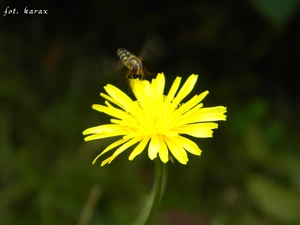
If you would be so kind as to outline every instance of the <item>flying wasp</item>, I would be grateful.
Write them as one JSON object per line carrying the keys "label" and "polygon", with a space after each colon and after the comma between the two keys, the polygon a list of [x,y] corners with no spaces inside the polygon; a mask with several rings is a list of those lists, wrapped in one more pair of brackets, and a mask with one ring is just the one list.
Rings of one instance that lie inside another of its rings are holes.
{"label": "flying wasp", "polygon": [[101,56],[100,64],[100,68],[103,70],[106,77],[110,77],[118,72],[122,67],[126,67],[128,70],[125,74],[124,78],[128,84],[130,90],[130,84],[129,79],[138,77],[141,81],[149,78],[154,74],[147,71],[144,66],[144,62],[150,60],[150,58],[153,63],[153,59],[158,59],[162,56],[164,56],[169,53],[166,43],[155,33],[152,33],[148,35],[146,40],[139,55],[136,55],[127,50],[123,48],[119,48],[117,51],[117,55],[119,60],[108,57],[104,55]]}
{"label": "flying wasp", "polygon": [[117,50],[117,54],[120,59],[122,64],[126,66],[128,69],[127,73],[125,75],[126,81],[128,82],[130,78],[134,78],[134,76],[139,76],[141,80],[143,80],[150,77],[153,73],[148,72],[143,65],[142,61],[150,59],[159,56],[164,55],[168,52],[167,50],[167,46],[163,40],[156,34],[152,33],[153,34],[149,35],[142,49],[141,53],[138,57],[124,48],[120,48]]}
{"label": "flying wasp", "polygon": [[133,78],[134,75],[140,76],[140,80],[144,80],[146,76],[146,74],[150,74],[143,66],[141,59],[137,57],[137,56],[125,49],[121,48],[120,47],[117,51],[117,54],[120,59],[125,66],[129,69],[126,74],[125,76],[128,81],[129,78]]}

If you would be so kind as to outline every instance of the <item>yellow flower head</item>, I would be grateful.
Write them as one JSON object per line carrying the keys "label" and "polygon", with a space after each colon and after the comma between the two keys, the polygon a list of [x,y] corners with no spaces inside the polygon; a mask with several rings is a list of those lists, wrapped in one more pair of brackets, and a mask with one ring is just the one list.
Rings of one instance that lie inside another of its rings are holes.
{"label": "yellow flower head", "polygon": [[[130,79],[130,83],[134,94],[138,100],[134,101],[130,97],[114,86],[109,84],[104,87],[108,95],[101,93],[100,95],[107,100],[104,105],[93,104],[92,108],[109,115],[117,119],[111,119],[111,124],[102,125],[86,129],[82,134],[90,136],[85,137],[85,141],[117,136],[123,136],[121,139],[111,144],[100,154],[95,159],[92,164],[102,155],[114,148],[118,147],[116,151],[108,158],[102,162],[101,166],[108,164],[121,153],[131,146],[137,144],[128,159],[132,160],[145,149],[148,143],[148,156],[152,160],[159,156],[162,162],[167,163],[170,157],[170,152],[181,164],[186,164],[188,160],[187,151],[195,155],[200,155],[201,151],[195,143],[189,139],[179,134],[184,134],[200,138],[212,137],[212,130],[218,127],[217,123],[207,121],[213,121],[226,120],[226,107],[220,106],[215,107],[203,108],[202,99],[208,94],[208,90],[196,96],[184,103],[180,103],[192,90],[197,80],[198,75],[191,75],[176,95],[181,81],[180,77],[176,78],[168,94],[164,96],[165,79],[164,74],[160,73],[151,83],[145,80],[134,79]],[[110,104],[114,103],[117,107]]]}

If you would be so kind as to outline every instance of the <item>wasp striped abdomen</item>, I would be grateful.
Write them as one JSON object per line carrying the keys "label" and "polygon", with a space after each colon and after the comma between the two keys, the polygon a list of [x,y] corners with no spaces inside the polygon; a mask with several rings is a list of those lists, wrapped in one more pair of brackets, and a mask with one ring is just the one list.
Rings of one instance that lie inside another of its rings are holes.
{"label": "wasp striped abdomen", "polygon": [[121,48],[120,47],[117,51],[117,54],[118,56],[124,64],[126,63],[129,57],[133,55],[133,54],[125,49]]}

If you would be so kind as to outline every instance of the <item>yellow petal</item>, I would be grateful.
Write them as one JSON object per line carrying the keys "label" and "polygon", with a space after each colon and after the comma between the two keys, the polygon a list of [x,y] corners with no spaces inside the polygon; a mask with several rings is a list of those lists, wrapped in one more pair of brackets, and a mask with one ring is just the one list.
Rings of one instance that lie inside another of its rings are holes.
{"label": "yellow petal", "polygon": [[103,162],[101,165],[103,164],[104,166],[107,162],[109,164],[120,154],[131,146],[140,141],[140,138],[135,138],[131,140],[126,142],[126,143],[121,146],[114,152],[112,156],[111,156],[107,159],[104,161]]}
{"label": "yellow petal", "polygon": [[205,123],[200,123],[190,124],[184,125],[177,128],[176,127],[176,131],[178,129],[183,129],[181,130],[188,129],[192,130],[195,129],[195,130],[202,129],[214,129],[218,128],[218,124],[213,122],[203,122]]}
{"label": "yellow petal", "polygon": [[201,103],[197,105],[193,108],[182,115],[177,117],[176,126],[178,126],[178,127],[183,125],[191,123],[201,122],[203,121],[196,121],[196,122],[191,118],[192,116],[190,115],[194,115],[194,113],[200,109],[204,105]]}
{"label": "yellow petal", "polygon": [[181,145],[184,149],[192,154],[197,155],[199,155],[200,156],[202,151],[199,148],[196,143],[195,143],[189,139],[178,135],[176,138],[173,139],[177,142],[177,144]]}
{"label": "yellow petal", "polygon": [[88,136],[84,138],[85,141],[89,141],[98,139],[102,139],[105,138],[118,136],[125,135],[129,132],[128,131],[122,130],[120,131],[111,132],[105,133],[95,134]]}
{"label": "yellow petal", "polygon": [[165,84],[165,77],[163,73],[159,73],[155,79],[152,79],[152,83],[151,84],[152,88],[153,96],[156,98],[163,95]]}
{"label": "yellow petal", "polygon": [[129,160],[132,160],[144,150],[150,138],[151,137],[145,137],[136,147],[132,152],[129,157]]}
{"label": "yellow petal", "polygon": [[114,102],[115,102],[122,108],[127,109],[131,107],[133,103],[133,102],[129,96],[127,95],[122,91],[116,87],[112,85],[109,84],[104,87],[104,88],[108,94],[112,97]]}
{"label": "yellow petal", "polygon": [[211,130],[201,130],[197,131],[193,130],[194,131],[179,132],[182,134],[186,134],[194,137],[201,138],[209,138],[213,136],[212,133],[213,135],[213,131]]}
{"label": "yellow petal", "polygon": [[150,87],[150,83],[148,82],[144,82],[137,78],[138,79],[132,79],[132,90],[137,99],[143,99],[145,94],[145,87]]}
{"label": "yellow petal", "polygon": [[187,111],[194,107],[196,105],[201,101],[199,97],[200,96],[195,96],[192,98],[187,102],[181,105],[180,106],[175,112],[179,114],[183,114]]}
{"label": "yellow petal", "polygon": [[164,139],[166,142],[170,151],[175,158],[182,164],[187,164],[188,159],[186,151],[180,146],[170,138],[165,136]]}
{"label": "yellow petal", "polygon": [[153,135],[151,138],[148,150],[148,155],[151,160],[152,160],[157,157],[157,154],[160,148],[160,145],[157,135]]}
{"label": "yellow petal", "polygon": [[178,89],[181,82],[181,77],[176,77],[176,78],[171,87],[167,96],[166,102],[168,102],[172,101],[172,100],[174,97]]}
{"label": "yellow petal", "polygon": [[113,124],[104,124],[106,125],[102,125],[94,127],[89,128],[83,131],[83,135],[93,134],[98,133],[113,132],[123,130],[124,128],[122,126]]}
{"label": "yellow petal", "polygon": [[118,146],[126,142],[127,141],[129,141],[125,139],[121,139],[111,144],[105,149],[93,160],[92,164],[94,164],[99,157],[105,153]]}
{"label": "yellow petal", "polygon": [[176,123],[176,126],[185,125],[183,124],[190,123],[189,121],[191,120],[189,116],[191,114],[198,111],[203,105],[201,102],[201,104],[197,104],[205,97],[206,94],[207,96],[208,91],[207,91],[195,96],[187,102],[183,104],[171,114],[168,121],[171,122]]}
{"label": "yellow petal", "polygon": [[138,101],[141,108],[146,112],[150,109],[148,108],[152,106],[150,101],[152,101],[152,88],[149,82],[145,80],[141,81],[138,79],[139,80],[135,82],[135,85],[136,89],[134,90],[133,91]]}
{"label": "yellow petal", "polygon": [[[192,109],[205,98],[205,96],[210,92],[206,91],[204,92],[199,95],[197,95],[192,98],[187,102],[180,106],[177,111],[181,112],[183,114],[187,112],[185,111],[189,112]],[[201,106],[202,108],[202,103]]]}
{"label": "yellow petal", "polygon": [[167,163],[169,159],[169,154],[168,149],[162,136],[160,135],[158,135],[158,137],[160,148],[158,154],[159,152],[159,156],[162,162]]}
{"label": "yellow petal", "polygon": [[181,88],[179,92],[173,101],[174,106],[177,107],[177,106],[183,99],[184,98],[191,92],[195,85],[197,80],[197,75],[192,74],[187,80],[184,84],[182,88]]}
{"label": "yellow petal", "polygon": [[111,158],[111,155],[110,157],[104,160],[101,164],[101,166],[103,166],[110,162]]}
{"label": "yellow petal", "polygon": [[133,120],[134,122],[134,118],[128,114],[124,111],[120,109],[115,108],[112,106],[106,101],[105,103],[110,107],[108,107],[101,105],[95,104],[91,107],[94,109],[98,111],[103,112],[116,118],[130,120],[128,121]]}
{"label": "yellow petal", "polygon": [[216,106],[218,107],[208,107],[199,109],[196,113],[190,116],[191,120],[196,121],[194,122],[209,121],[213,121],[226,120],[226,115],[223,114],[227,111],[226,107],[220,106]]}
{"label": "yellow petal", "polygon": [[134,138],[130,140],[118,148],[113,154],[113,158],[114,158],[127,149],[131,146],[135,144],[140,141],[141,141],[142,138],[141,137],[138,137]]}
{"label": "yellow petal", "polygon": [[192,136],[200,138],[211,137],[212,137],[212,133],[211,129],[214,129],[218,127],[218,124],[216,123],[198,123],[196,124],[184,125],[177,128],[174,128],[173,130],[178,132],[178,133],[191,135]]}
{"label": "yellow petal", "polygon": [[113,103],[121,108],[125,110],[127,108],[123,107],[125,106],[121,104],[115,100],[110,96],[106,94],[102,93],[100,93],[100,96]]}

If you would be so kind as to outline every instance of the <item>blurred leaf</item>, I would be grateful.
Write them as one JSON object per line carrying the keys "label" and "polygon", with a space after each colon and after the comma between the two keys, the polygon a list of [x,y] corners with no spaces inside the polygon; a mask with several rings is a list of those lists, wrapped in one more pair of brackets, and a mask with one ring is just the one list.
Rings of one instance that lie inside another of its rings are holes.
{"label": "blurred leaf", "polygon": [[272,159],[267,162],[269,168],[273,168],[271,169],[279,174],[289,178],[290,179],[292,183],[294,183],[296,187],[300,189],[300,178],[299,174],[300,168],[300,155],[298,154],[299,155],[283,153],[281,154],[276,154]]}
{"label": "blurred leaf", "polygon": [[6,160],[10,159],[11,154],[10,150],[13,148],[13,144],[10,138],[11,136],[12,130],[11,123],[12,119],[11,117],[10,110],[5,107],[4,106],[1,110],[0,108],[0,122],[1,126],[0,127],[0,150],[1,148],[0,157],[1,155],[0,161],[0,165],[2,165],[2,159],[5,163]]}
{"label": "blurred leaf", "polygon": [[255,205],[263,212],[267,214],[276,221],[280,221],[285,224],[296,223],[300,223],[300,216],[299,212],[300,206],[300,195],[284,187],[279,184],[260,176],[253,176],[249,178],[247,185],[250,198]]}
{"label": "blurred leaf", "polygon": [[245,139],[245,147],[250,157],[256,160],[261,161],[267,160],[270,152],[269,153],[269,148],[268,144],[269,144],[264,136],[263,130],[259,129],[258,125],[253,124],[248,127],[245,132],[246,132]]}
{"label": "blurred leaf", "polygon": [[250,101],[251,102],[245,103],[245,106],[240,108],[237,114],[234,116],[236,125],[236,128],[240,134],[240,132],[245,132],[247,128],[251,126],[261,120],[262,120],[268,111],[268,103],[263,99],[259,98],[255,98]]}
{"label": "blurred leaf", "polygon": [[233,224],[240,225],[250,225],[257,224],[255,225],[261,224],[259,218],[253,213],[249,211],[245,211],[247,212],[242,213],[239,219]]}
{"label": "blurred leaf", "polygon": [[274,24],[278,26],[282,25],[287,22],[287,21],[292,14],[295,10],[299,2],[298,0],[254,0],[255,6],[259,9],[261,13],[267,17]]}

